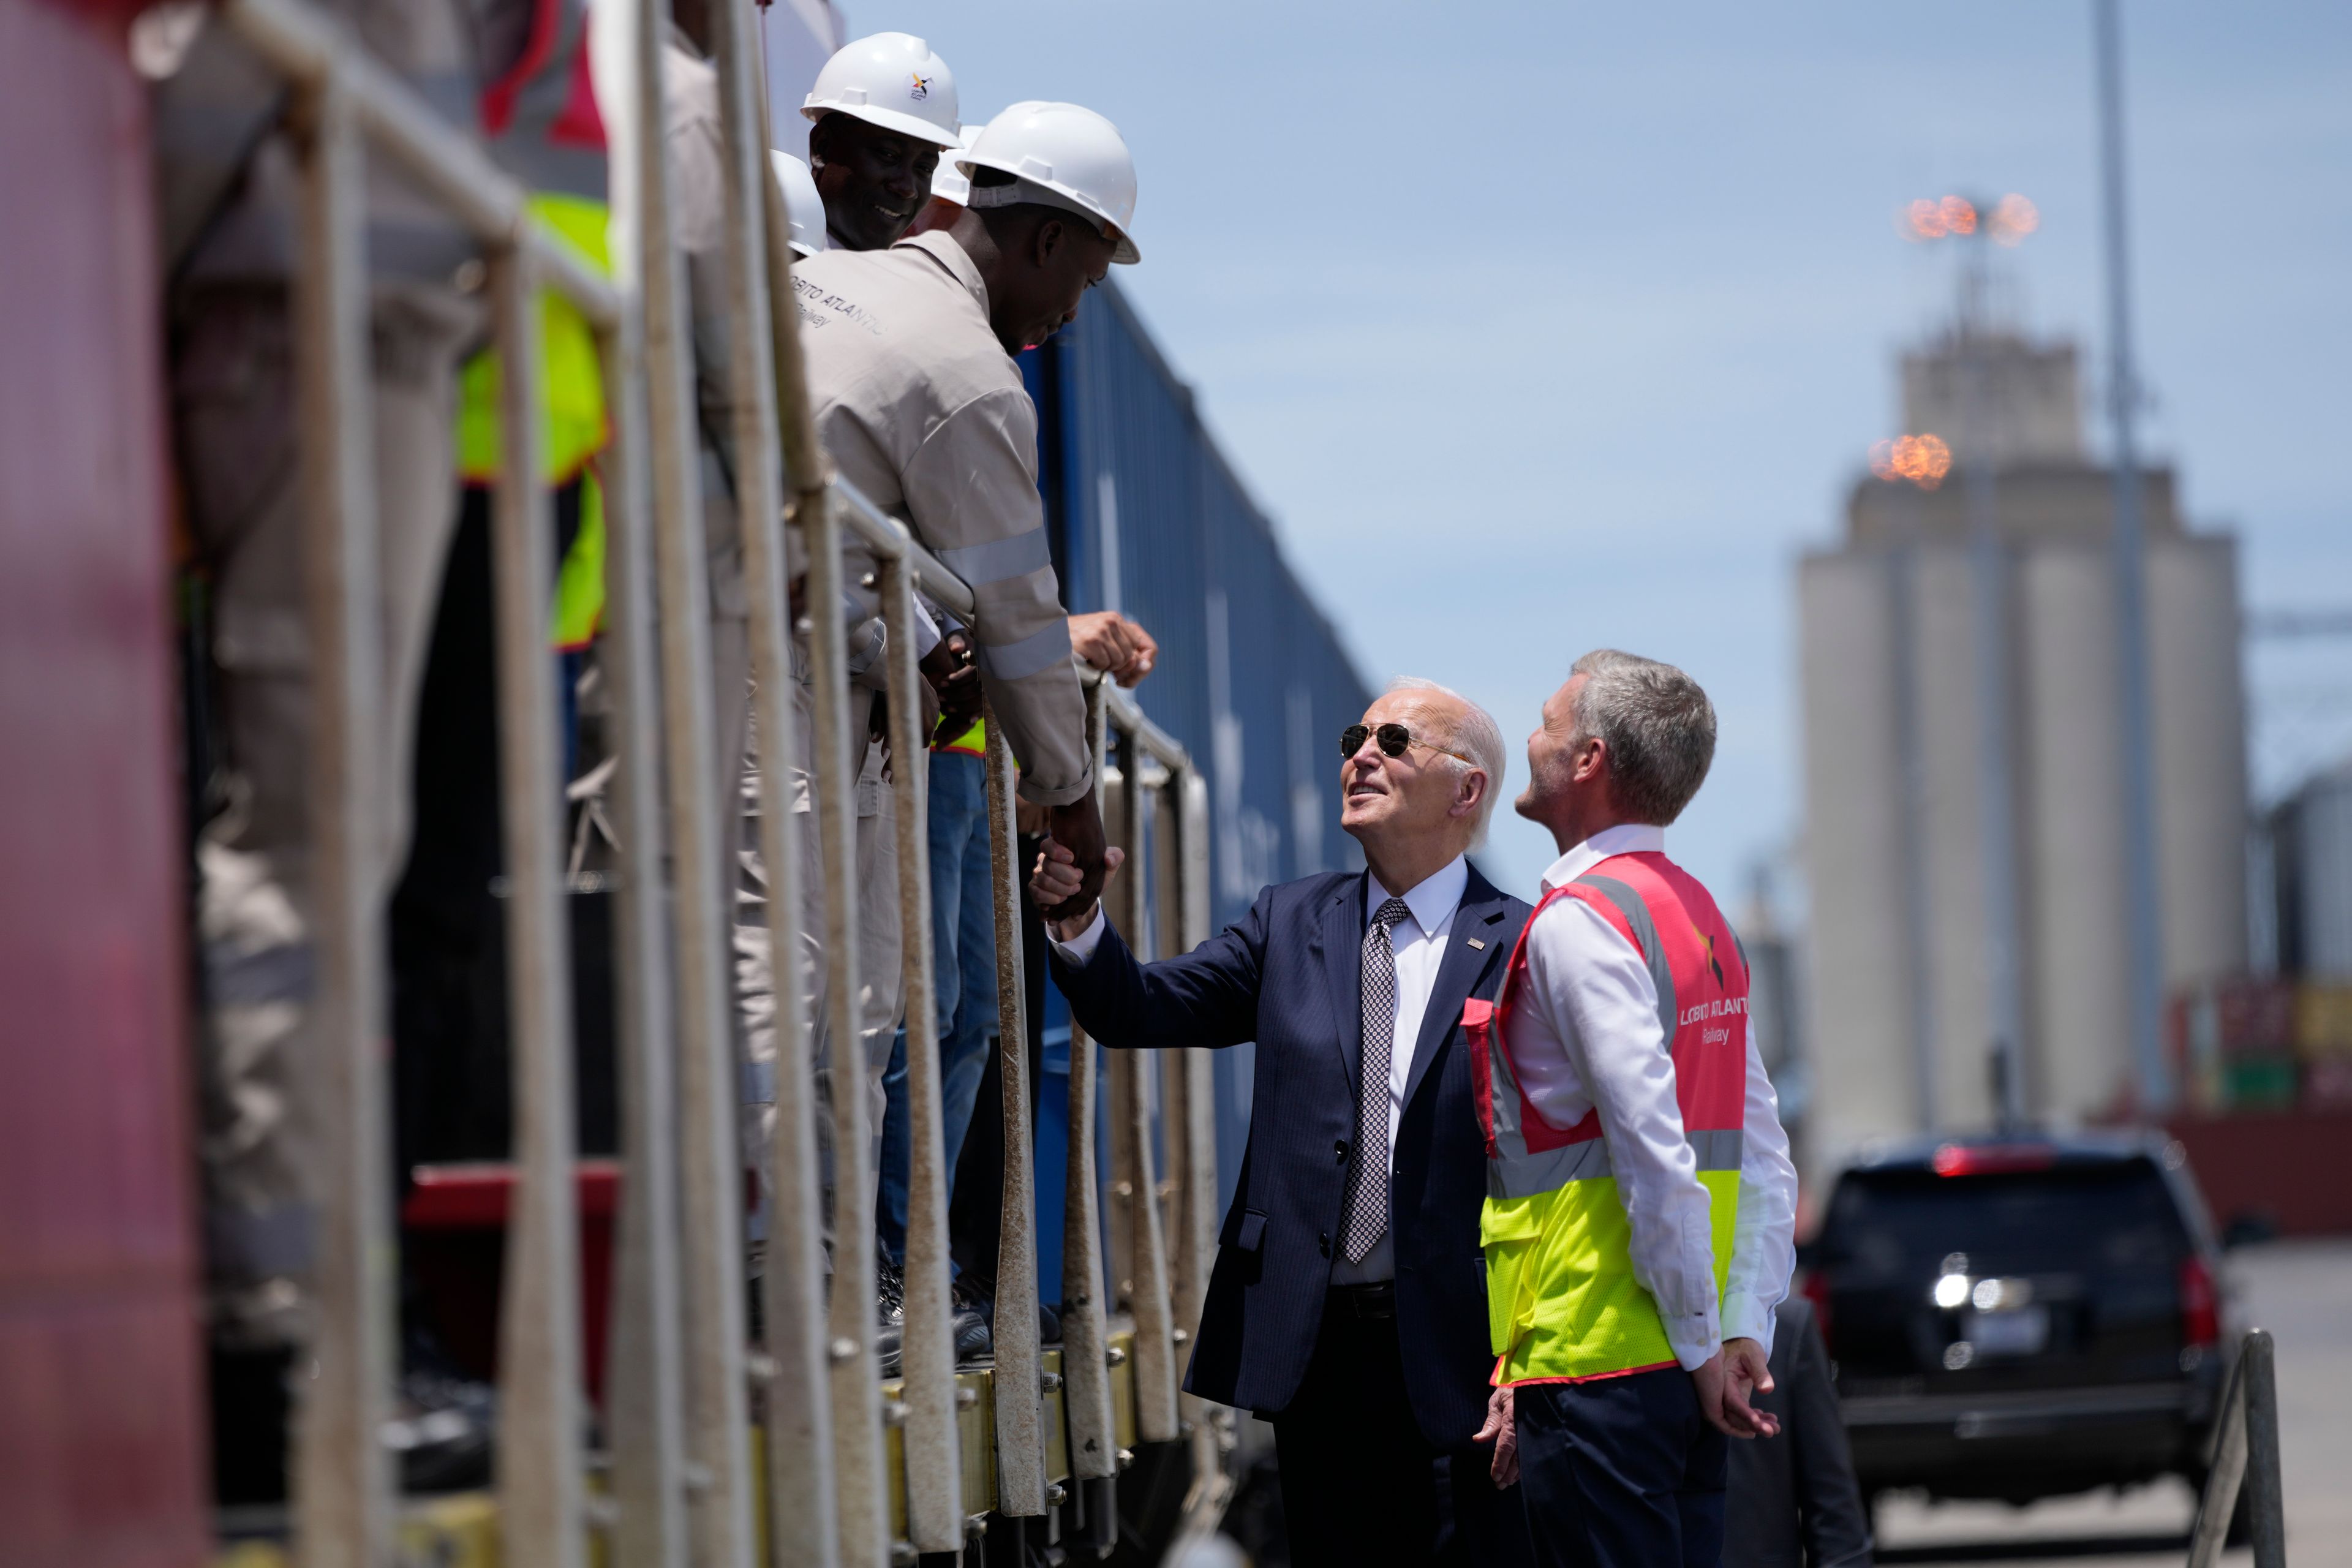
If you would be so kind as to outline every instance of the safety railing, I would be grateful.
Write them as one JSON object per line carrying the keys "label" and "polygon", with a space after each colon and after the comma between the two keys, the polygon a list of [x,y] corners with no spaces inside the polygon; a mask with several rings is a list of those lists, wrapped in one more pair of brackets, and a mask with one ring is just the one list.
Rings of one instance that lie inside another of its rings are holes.
{"label": "safety railing", "polygon": [[[846,649],[828,615],[794,626],[787,559],[805,566],[808,605],[843,603],[845,545],[870,560],[887,638],[892,752],[922,755],[913,595],[969,616],[971,595],[896,522],[828,475],[803,380],[782,195],[769,174],[751,0],[711,6],[724,134],[736,503],[743,540],[777,1039],[761,1344],[748,1343],[724,803],[739,760],[717,755],[690,322],[670,215],[659,60],[666,8],[643,0],[598,11],[612,142],[614,280],[598,278],[526,211],[526,192],[305,0],[224,0],[221,14],[292,87],[301,206],[294,294],[315,710],[312,806],[318,901],[318,1147],[327,1152],[314,1361],[297,1419],[293,1531],[305,1564],[374,1568],[395,1560],[392,1466],[378,1438],[394,1374],[384,1030],[382,705],[362,194],[369,155],[389,157],[483,246],[500,384],[501,458],[493,520],[516,1163],[499,1331],[499,1533],[508,1563],[582,1568],[594,1522],[619,1564],[734,1568],[767,1563],[845,1568],[961,1550],[979,1518],[1034,1519],[1067,1505],[1076,1543],[1109,1550],[1123,1441],[1194,1440],[1193,1528],[1222,1506],[1231,1415],[1178,1402],[1178,1354],[1198,1326],[1217,1198],[1211,1079],[1205,1052],[1113,1053],[1108,1100],[1115,1162],[1108,1259],[1094,1161],[1095,1055],[1074,1039],[1061,1350],[1041,1346],[1012,754],[992,724],[987,765],[999,968],[1004,1164],[993,1367],[976,1377],[954,1365],[922,768],[893,769],[912,1141],[902,1376],[887,1400],[876,1363],[874,1191],[864,1094],[833,1096],[836,1205],[828,1290],[806,998],[799,994],[800,878],[822,878],[827,1026],[838,1061],[856,1059],[857,900],[887,892],[857,886]],[[553,528],[541,475],[540,289],[575,304],[597,340],[612,434],[600,465],[608,533],[606,630],[598,655],[611,699],[618,853],[615,962],[624,1164],[605,1415],[610,1479],[593,1495],[586,1478],[559,700],[542,633]],[[1098,773],[1131,868],[1115,896],[1141,952],[1207,935],[1207,791],[1186,754],[1114,687],[1088,687]],[[799,866],[791,805],[794,637],[811,663],[818,867]],[[763,1406],[766,1468],[752,1472],[751,1394]]]}
{"label": "safety railing", "polygon": [[2210,1467],[2191,1534],[2189,1568],[2212,1568],[2242,1501],[2255,1568],[2284,1568],[2284,1499],[2273,1335],[2259,1328],[2246,1333],[2226,1386]]}

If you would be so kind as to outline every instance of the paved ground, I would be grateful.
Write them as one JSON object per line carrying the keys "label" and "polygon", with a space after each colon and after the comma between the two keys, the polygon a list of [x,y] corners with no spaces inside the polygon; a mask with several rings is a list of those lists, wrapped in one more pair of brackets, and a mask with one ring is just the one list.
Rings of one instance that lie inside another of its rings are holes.
{"label": "paved ground", "polygon": [[[2295,1568],[2352,1568],[2352,1239],[2273,1243],[2232,1253],[2231,1265],[2245,1293],[2253,1322],[2276,1335],[2289,1563]],[[2013,1509],[1999,1503],[1928,1505],[1914,1498],[1890,1499],[1877,1520],[1884,1561],[2000,1561],[2016,1565],[2098,1563],[2107,1568],[2179,1568],[2194,1503],[2186,1487],[2169,1482],[2121,1495],[2099,1494]],[[2225,1553],[2227,1563],[2250,1563],[2250,1552]]]}

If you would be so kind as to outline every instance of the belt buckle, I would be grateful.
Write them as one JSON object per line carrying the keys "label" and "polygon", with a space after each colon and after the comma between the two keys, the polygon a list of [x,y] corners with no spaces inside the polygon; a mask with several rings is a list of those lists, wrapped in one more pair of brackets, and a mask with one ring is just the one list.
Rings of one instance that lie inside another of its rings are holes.
{"label": "belt buckle", "polygon": [[1392,1320],[1394,1316],[1394,1288],[1392,1282],[1375,1282],[1351,1287],[1355,1314],[1360,1320],[1381,1321]]}

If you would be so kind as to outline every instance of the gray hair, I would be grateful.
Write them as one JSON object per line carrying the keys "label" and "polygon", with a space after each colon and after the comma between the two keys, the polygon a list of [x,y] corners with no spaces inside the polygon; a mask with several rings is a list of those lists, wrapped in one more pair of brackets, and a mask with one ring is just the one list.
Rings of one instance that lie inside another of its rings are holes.
{"label": "gray hair", "polygon": [[1474,826],[1473,847],[1483,843],[1493,811],[1503,787],[1507,754],[1498,726],[1487,710],[1461,694],[1433,681],[1410,677],[1396,679],[1387,689],[1390,694],[1433,695],[1449,699],[1459,705],[1459,713],[1438,740],[1451,751],[1466,753],[1470,761],[1450,756],[1458,773],[1475,769],[1486,773],[1487,783]]}
{"label": "gray hair", "polygon": [[1573,703],[1574,742],[1598,737],[1607,749],[1617,803],[1631,820],[1660,826],[1673,824],[1698,791],[1709,769],[1716,745],[1717,720],[1710,701],[1697,683],[1677,668],[1613,649],[1597,649],[1576,660],[1570,674],[1588,678]]}

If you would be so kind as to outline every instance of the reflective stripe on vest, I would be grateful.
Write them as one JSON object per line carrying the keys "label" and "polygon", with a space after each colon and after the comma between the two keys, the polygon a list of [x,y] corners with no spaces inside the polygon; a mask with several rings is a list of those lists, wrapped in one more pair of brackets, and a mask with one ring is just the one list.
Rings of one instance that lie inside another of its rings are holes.
{"label": "reflective stripe on vest", "polygon": [[[583,0],[536,0],[530,39],[513,69],[482,94],[479,114],[488,148],[499,166],[531,188],[529,208],[598,272],[610,277],[605,134],[590,84],[587,11]],[[542,386],[545,417],[542,475],[551,484],[573,477],[606,439],[605,408],[594,336],[576,309],[551,290],[541,291]],[[498,365],[493,353],[484,350],[461,373],[457,447],[460,473],[469,483],[494,480],[500,468]]]}
{"label": "reflective stripe on vest", "polygon": [[1515,946],[1497,1001],[1465,1003],[1464,1023],[1472,1051],[1477,1107],[1489,1154],[1489,1194],[1481,1216],[1497,1384],[1611,1376],[1676,1363],[1656,1306],[1632,1271],[1630,1226],[1596,1112],[1564,1131],[1543,1121],[1520,1089],[1507,1041],[1513,997],[1526,978],[1526,936],[1552,900],[1570,897],[1594,910],[1640,952],[1658,990],[1660,1020],[1675,1062],[1677,1101],[1701,1184],[1709,1194],[1711,1242],[1718,1295],[1727,1273],[1735,1230],[1746,1097],[1748,973],[1736,942],[1706,890],[1659,854],[1612,857],[1576,882],[1548,894]]}

